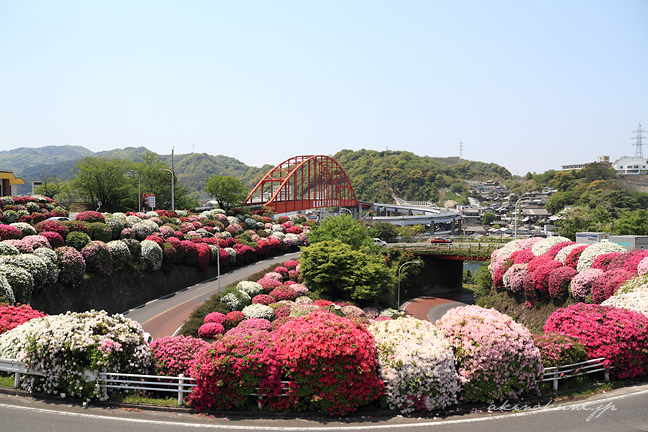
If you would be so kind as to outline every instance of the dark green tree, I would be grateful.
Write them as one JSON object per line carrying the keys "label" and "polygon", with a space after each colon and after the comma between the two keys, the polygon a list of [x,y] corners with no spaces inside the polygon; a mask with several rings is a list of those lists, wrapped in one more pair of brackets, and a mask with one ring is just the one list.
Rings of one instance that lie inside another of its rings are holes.
{"label": "dark green tree", "polygon": [[218,202],[220,208],[224,210],[228,210],[232,208],[238,207],[247,195],[247,190],[241,181],[231,176],[213,176],[207,180],[205,191]]}
{"label": "dark green tree", "polygon": [[338,240],[351,246],[353,250],[358,250],[363,247],[371,247],[373,244],[373,238],[369,233],[368,229],[350,216],[345,214],[337,217],[330,217],[325,219],[320,225],[313,228],[308,234],[308,238],[309,244],[315,244],[320,242]]}
{"label": "dark green tree", "polygon": [[130,183],[124,181],[125,174],[128,170],[128,165],[126,161],[117,159],[107,159],[99,157],[87,157],[78,161],[73,169],[74,178],[70,182],[71,188],[81,193],[93,208],[98,208],[101,201],[101,211],[110,211],[121,210],[121,203],[132,191],[132,187]]}

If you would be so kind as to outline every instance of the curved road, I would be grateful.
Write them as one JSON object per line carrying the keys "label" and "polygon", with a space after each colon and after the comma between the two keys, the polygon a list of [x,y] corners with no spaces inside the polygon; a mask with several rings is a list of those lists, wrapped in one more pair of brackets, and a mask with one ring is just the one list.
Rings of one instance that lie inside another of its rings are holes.
{"label": "curved road", "polygon": [[[217,277],[184,289],[124,312],[127,317],[140,323],[143,327],[154,339],[173,335],[189,317],[194,309],[219,291]],[[277,265],[291,259],[297,259],[302,252],[295,252],[257,262],[221,275],[221,290],[231,284],[244,279],[276,263]]]}

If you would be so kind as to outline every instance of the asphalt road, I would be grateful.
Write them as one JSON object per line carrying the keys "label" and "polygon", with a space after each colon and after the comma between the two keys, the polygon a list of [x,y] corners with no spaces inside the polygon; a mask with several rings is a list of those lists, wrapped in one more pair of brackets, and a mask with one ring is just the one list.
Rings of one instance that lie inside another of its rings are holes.
{"label": "asphalt road", "polygon": [[116,430],[141,432],[155,430],[159,432],[204,429],[232,431],[250,430],[267,431],[399,431],[408,432],[431,431],[492,432],[515,431],[535,432],[554,431],[593,432],[626,431],[648,431],[648,412],[645,408],[648,401],[648,384],[625,388],[575,401],[563,402],[543,401],[541,405],[513,411],[510,406],[499,404],[476,409],[472,413],[460,414],[453,413],[435,418],[399,416],[380,417],[368,412],[351,414],[347,417],[329,418],[311,414],[300,418],[292,417],[279,418],[266,414],[269,418],[254,417],[220,416],[213,417],[196,415],[185,409],[158,411],[113,407],[84,407],[76,402],[53,400],[42,400],[29,397],[0,394],[0,432],[11,431],[29,432],[34,431],[62,432],[75,431],[112,432]]}
{"label": "asphalt road", "polygon": [[[156,300],[151,301],[139,307],[123,312],[127,317],[140,323],[145,331],[149,332],[154,339],[173,335],[176,330],[187,320],[194,309],[219,291],[218,279],[206,281],[185,289],[180,290],[172,294]],[[297,259],[302,252],[295,252],[257,262],[221,275],[220,287],[222,289],[235,282],[246,279],[251,275],[275,264],[279,264],[291,259]]]}

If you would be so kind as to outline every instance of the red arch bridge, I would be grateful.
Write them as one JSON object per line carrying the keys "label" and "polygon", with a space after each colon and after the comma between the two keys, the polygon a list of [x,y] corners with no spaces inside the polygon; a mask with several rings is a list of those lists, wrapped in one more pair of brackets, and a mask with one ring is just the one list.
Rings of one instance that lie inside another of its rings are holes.
{"label": "red arch bridge", "polygon": [[281,213],[328,207],[355,207],[359,204],[347,175],[339,164],[332,157],[320,155],[312,156],[294,156],[277,165],[261,179],[242,204],[249,206],[271,206],[276,213]]}

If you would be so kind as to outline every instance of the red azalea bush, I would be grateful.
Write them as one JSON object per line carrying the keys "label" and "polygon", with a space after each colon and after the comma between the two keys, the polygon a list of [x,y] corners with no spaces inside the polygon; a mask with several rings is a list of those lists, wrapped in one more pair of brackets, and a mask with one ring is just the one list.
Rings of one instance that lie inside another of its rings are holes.
{"label": "red azalea bush", "polygon": [[595,258],[590,268],[594,268],[603,270],[604,272],[608,270],[612,270],[612,268],[608,268],[611,262],[620,255],[624,255],[624,253],[618,252],[614,252],[610,253],[602,254]]}
{"label": "red azalea bush", "polygon": [[529,275],[534,272],[537,269],[544,264],[548,262],[555,261],[549,257],[548,256],[543,254],[543,255],[538,256],[528,262],[527,270]]}
{"label": "red azalea bush", "polygon": [[96,211],[86,211],[84,212],[78,213],[75,219],[78,221],[89,222],[87,223],[100,222],[105,222],[105,217],[100,213]]}
{"label": "red azalea bush", "polygon": [[24,304],[19,306],[11,306],[7,304],[0,304],[0,334],[7,332],[28,321],[35,318],[39,318],[47,316],[47,314],[41,312],[33,309],[28,305]]}
{"label": "red azalea bush", "polygon": [[191,374],[196,380],[196,386],[190,396],[191,403],[197,412],[207,408],[218,409],[245,408],[247,403],[255,400],[249,395],[258,393],[267,395],[263,402],[268,402],[267,396],[273,399],[281,393],[281,365],[277,360],[277,355],[275,347],[268,332],[257,332],[236,337],[225,337],[217,342],[201,349],[191,369]]}
{"label": "red azalea bush", "polygon": [[278,301],[287,300],[294,300],[298,297],[298,293],[293,289],[288,286],[284,286],[282,285],[272,290],[269,295]]}
{"label": "red azalea bush", "polygon": [[326,308],[330,306],[333,302],[328,300],[322,299],[318,299],[313,302],[313,304],[319,306],[323,308]]}
{"label": "red azalea bush", "polygon": [[499,266],[495,271],[493,278],[493,285],[497,288],[504,288],[503,276],[509,268],[513,265],[514,261],[512,260],[507,260]]}
{"label": "red azalea bush", "polygon": [[288,270],[286,267],[282,266],[279,266],[274,269],[274,272],[281,274],[283,278],[286,278],[288,275]]}
{"label": "red azalea bush", "polygon": [[66,221],[61,224],[65,226],[69,229],[70,232],[81,232],[89,235],[91,230],[89,226],[85,223],[81,221],[73,220],[75,221]]}
{"label": "red azalea bush", "polygon": [[516,251],[511,254],[509,258],[514,261],[514,264],[521,264],[528,263],[535,258],[535,256],[531,249],[524,249],[522,250]]}
{"label": "red azalea bush", "polygon": [[226,325],[229,329],[230,328],[236,327],[239,323],[245,319],[245,317],[241,311],[233,311],[226,314],[227,322],[226,320]]}
{"label": "red azalea bush", "polygon": [[177,255],[177,250],[168,242],[164,242],[162,246],[163,254],[163,265],[165,268],[169,268],[175,265],[178,261]]}
{"label": "red azalea bush", "polygon": [[51,232],[55,232],[59,234],[64,238],[66,237],[69,232],[69,228],[61,224],[57,221],[51,220],[53,221],[46,221],[48,220],[37,223],[35,226],[36,231],[40,233],[47,231]]}
{"label": "red azalea bush", "polygon": [[578,273],[576,270],[570,267],[561,266],[551,271],[549,276],[548,289],[549,296],[552,298],[566,299],[569,295],[569,286],[571,281]]}
{"label": "red azalea bush", "polygon": [[624,266],[624,270],[636,273],[639,272],[637,268],[639,264],[644,258],[648,257],[648,250],[642,249],[635,249],[627,253],[627,258],[625,261]]}
{"label": "red azalea bush", "polygon": [[162,248],[164,243],[164,239],[157,235],[153,235],[146,236],[145,240],[149,240],[153,241],[157,244]]}
{"label": "red azalea bush", "polygon": [[198,254],[197,262],[196,263],[196,267],[201,270],[205,270],[208,266],[210,261],[211,253],[211,249],[209,245],[204,243],[197,243],[196,247]]}
{"label": "red azalea bush", "polygon": [[533,272],[528,274],[525,284],[527,283],[531,286],[537,291],[541,293],[547,294],[549,291],[549,279],[551,272],[563,266],[562,262],[550,260],[542,264],[538,267]]}
{"label": "red azalea bush", "polygon": [[63,238],[59,233],[51,231],[44,231],[40,233],[40,235],[46,238],[53,249],[66,245]]}
{"label": "red azalea bush", "polygon": [[545,254],[554,260],[556,256],[560,250],[567,246],[575,244],[575,242],[570,241],[566,241],[553,245]]}
{"label": "red azalea bush", "polygon": [[198,329],[198,333],[199,337],[209,339],[215,339],[219,336],[223,334],[225,330],[223,325],[219,323],[215,322],[207,322]]}
{"label": "red azalea bush", "polygon": [[374,338],[363,326],[355,323],[351,320],[322,311],[316,311],[312,313],[289,321],[275,331],[273,340],[276,346],[278,359],[282,363],[285,376],[290,379],[286,409],[293,408],[299,411],[309,409],[321,411],[331,415],[342,415],[354,411],[360,406],[377,399],[384,391],[384,385],[378,376]]}
{"label": "red azalea bush", "polygon": [[150,346],[151,361],[153,368],[153,374],[167,376],[178,376],[183,373],[186,376],[191,376],[191,367],[195,360],[196,353],[210,344],[201,339],[190,337],[186,337],[182,336],[160,338],[153,341]]}
{"label": "red azalea bush", "polygon": [[564,335],[557,333],[545,333],[541,335],[532,335],[535,345],[540,351],[542,363],[545,368],[580,363],[586,361],[588,357],[587,352],[577,337]]}
{"label": "red azalea bush", "polygon": [[609,372],[621,379],[644,375],[648,370],[648,318],[640,313],[616,307],[579,303],[555,311],[547,320],[544,326],[544,333],[553,332],[577,337],[587,351],[590,359],[606,357],[604,364],[606,368],[614,368]]}
{"label": "red azalea bush", "polygon": [[269,305],[276,302],[277,300],[273,297],[269,295],[263,294],[259,294],[252,299],[252,303],[255,304]]}
{"label": "red azalea bush", "polygon": [[22,236],[22,232],[18,228],[8,225],[0,224],[0,241],[8,240],[13,239],[20,239]]}
{"label": "red azalea bush", "polygon": [[636,274],[620,269],[610,270],[605,272],[596,279],[592,285],[591,290],[593,303],[599,304],[606,300],[616,293],[620,286],[626,281],[636,277]]}
{"label": "red azalea bush", "polygon": [[576,269],[578,264],[579,259],[582,253],[588,246],[589,245],[584,245],[577,247],[570,251],[565,260],[565,266],[567,266]]}
{"label": "red azalea bush", "polygon": [[183,259],[182,264],[186,266],[193,267],[197,266],[199,258],[199,253],[195,243],[189,240],[182,240],[176,248],[178,250],[183,250]]}
{"label": "red azalea bush", "polygon": [[282,282],[280,282],[276,280],[263,277],[256,282],[258,283],[262,286],[265,293],[269,293],[273,290],[278,287],[283,286]]}

